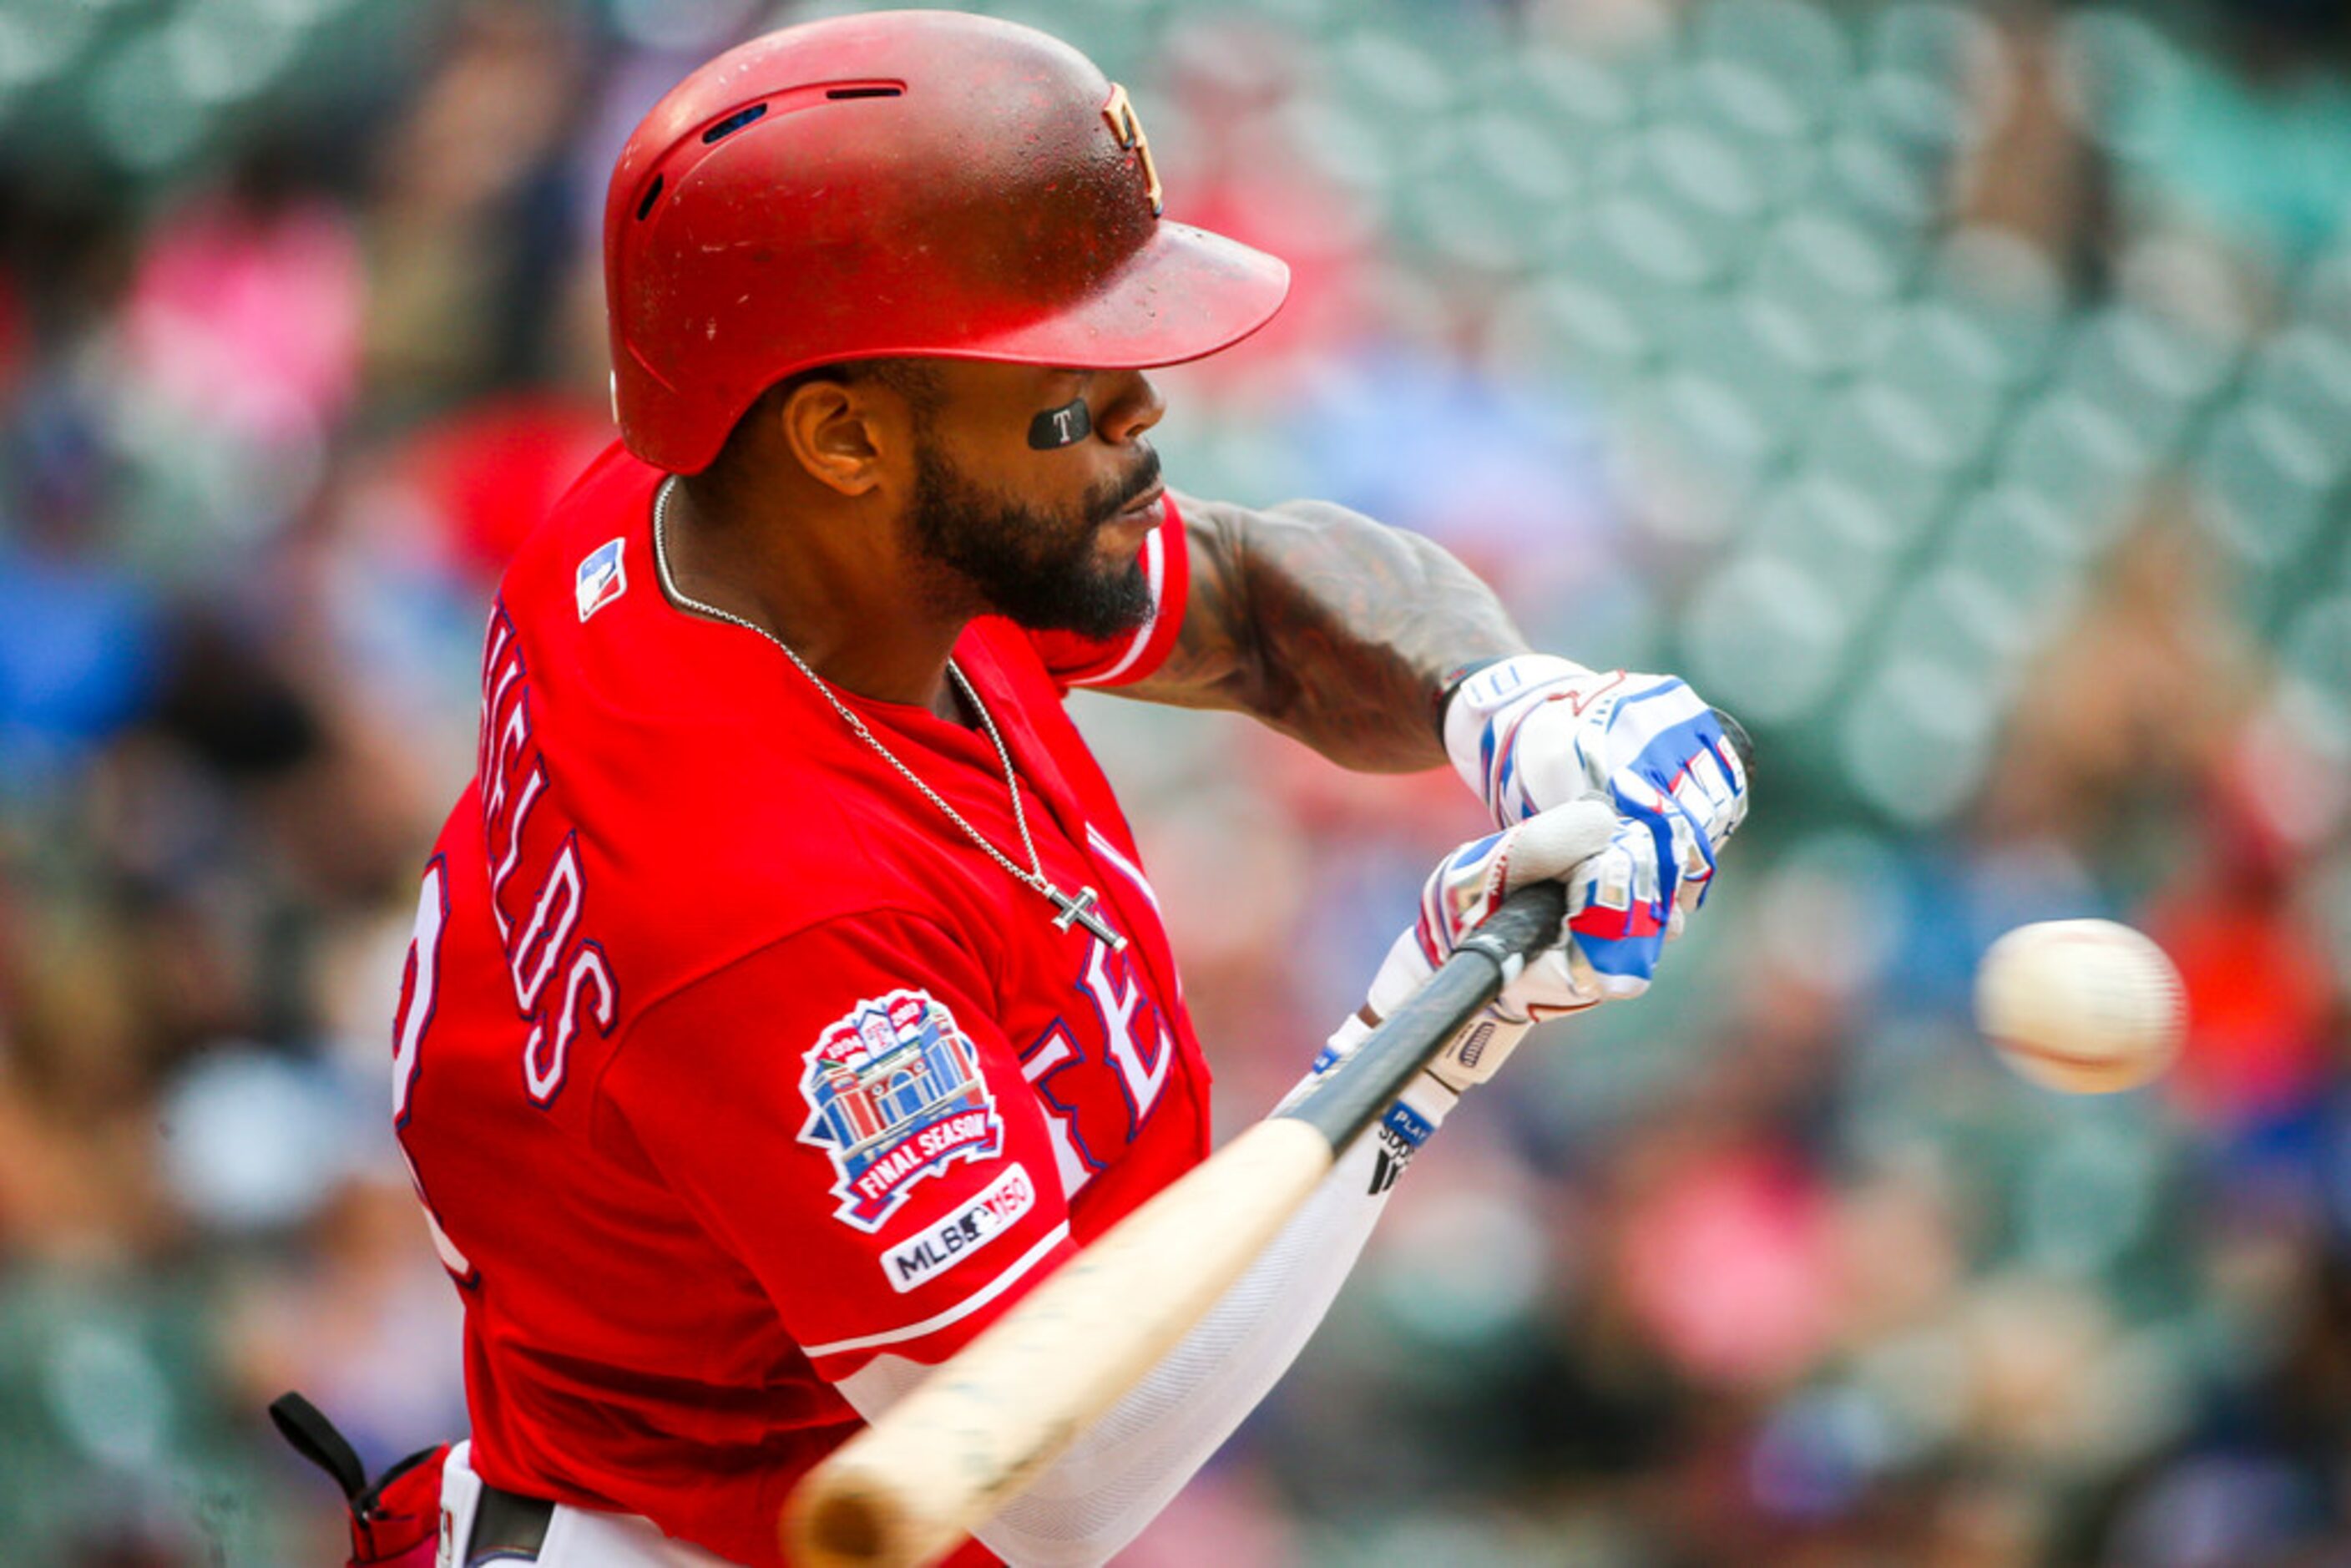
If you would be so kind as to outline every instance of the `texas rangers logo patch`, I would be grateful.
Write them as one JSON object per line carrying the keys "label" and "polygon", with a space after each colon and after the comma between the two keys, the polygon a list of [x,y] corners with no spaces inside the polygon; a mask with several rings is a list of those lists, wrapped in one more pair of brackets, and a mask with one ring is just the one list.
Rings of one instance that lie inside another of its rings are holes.
{"label": "texas rangers logo patch", "polygon": [[598,610],[620,598],[627,588],[623,557],[624,540],[616,538],[597,548],[582,559],[576,572],[575,591],[580,618],[583,623]]}
{"label": "texas rangers logo patch", "polygon": [[800,1086],[812,1110],[799,1140],[826,1149],[836,1169],[837,1218],[862,1231],[874,1232],[901,1207],[915,1184],[961,1160],[986,1161],[1002,1153],[1002,1125],[971,1045],[945,1006],[920,990],[899,989],[865,1000],[824,1030],[808,1052]]}

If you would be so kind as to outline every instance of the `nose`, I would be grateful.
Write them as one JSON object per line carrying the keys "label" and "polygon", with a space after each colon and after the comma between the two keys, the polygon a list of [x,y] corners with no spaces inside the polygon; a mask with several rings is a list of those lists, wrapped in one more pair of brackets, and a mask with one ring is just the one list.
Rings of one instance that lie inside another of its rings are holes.
{"label": "nose", "polygon": [[1165,402],[1150,378],[1140,371],[1119,372],[1121,379],[1102,416],[1095,421],[1096,433],[1115,444],[1134,441],[1160,422],[1165,411]]}

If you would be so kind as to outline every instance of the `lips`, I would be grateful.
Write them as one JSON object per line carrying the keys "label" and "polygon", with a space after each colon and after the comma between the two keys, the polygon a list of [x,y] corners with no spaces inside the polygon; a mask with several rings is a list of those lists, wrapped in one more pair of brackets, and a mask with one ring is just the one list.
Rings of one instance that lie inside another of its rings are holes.
{"label": "lips", "polygon": [[1165,485],[1155,483],[1142,496],[1117,513],[1114,520],[1123,523],[1145,521],[1155,528],[1165,518]]}

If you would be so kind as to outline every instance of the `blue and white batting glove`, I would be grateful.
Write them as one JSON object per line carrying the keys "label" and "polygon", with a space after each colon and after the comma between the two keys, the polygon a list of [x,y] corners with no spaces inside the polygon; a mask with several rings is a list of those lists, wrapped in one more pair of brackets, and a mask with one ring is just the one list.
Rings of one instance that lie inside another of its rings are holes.
{"label": "blue and white batting glove", "polygon": [[1608,997],[1630,997],[1646,989],[1668,941],[1707,896],[1719,849],[1744,819],[1749,800],[1745,770],[1708,705],[1677,677],[1592,670],[1556,656],[1527,653],[1481,667],[1459,683],[1445,712],[1445,742],[1457,770],[1480,797],[1496,824],[1504,828],[1571,801],[1607,800],[1622,819],[1592,875],[1572,889],[1570,923],[1577,948]]}
{"label": "blue and white batting glove", "polygon": [[[1440,862],[1424,886],[1418,919],[1397,937],[1374,978],[1364,1008],[1339,1026],[1315,1065],[1318,1074],[1346,1057],[1383,1020],[1415,993],[1460,943],[1512,891],[1546,879],[1569,882],[1571,907],[1593,896],[1593,880],[1617,825],[1616,815],[1604,801],[1576,801],[1460,847]],[[1596,1005],[1607,998],[1599,979],[1571,945],[1553,948],[1522,967],[1489,1007],[1426,1071],[1455,1093],[1493,1076],[1533,1023]]]}

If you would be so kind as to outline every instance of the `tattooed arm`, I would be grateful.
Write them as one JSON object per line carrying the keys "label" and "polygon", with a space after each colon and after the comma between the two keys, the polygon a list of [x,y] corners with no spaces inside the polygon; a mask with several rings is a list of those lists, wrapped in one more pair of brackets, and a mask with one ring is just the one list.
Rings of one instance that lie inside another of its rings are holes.
{"label": "tattooed arm", "polygon": [[1179,497],[1192,566],[1188,605],[1176,644],[1161,670],[1123,694],[1170,705],[1245,711],[1347,767],[1368,771],[1407,771],[1444,765],[1447,758],[1436,729],[1434,703],[1447,677],[1466,664],[1527,652],[1525,642],[1489,589],[1436,544],[1327,502],[1293,501],[1262,510]]}

